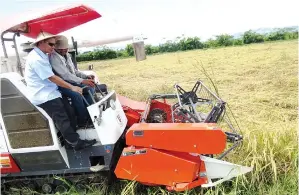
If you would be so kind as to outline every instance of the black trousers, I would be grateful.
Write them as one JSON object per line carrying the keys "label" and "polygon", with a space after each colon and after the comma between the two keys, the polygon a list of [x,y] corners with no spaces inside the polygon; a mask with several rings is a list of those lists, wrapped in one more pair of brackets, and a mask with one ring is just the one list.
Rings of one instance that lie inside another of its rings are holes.
{"label": "black trousers", "polygon": [[63,98],[57,98],[52,100],[51,100],[39,105],[38,106],[44,109],[47,113],[52,119],[56,127],[61,133],[65,140],[72,143],[76,142],[79,138],[79,136],[76,132],[76,120],[75,115],[72,109],[72,108],[67,100]]}

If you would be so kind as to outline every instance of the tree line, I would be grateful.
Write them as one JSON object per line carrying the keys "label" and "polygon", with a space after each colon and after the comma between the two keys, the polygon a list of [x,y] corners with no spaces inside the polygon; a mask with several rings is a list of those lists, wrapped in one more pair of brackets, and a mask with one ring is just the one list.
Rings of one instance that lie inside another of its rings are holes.
{"label": "tree line", "polygon": [[[206,41],[201,41],[199,37],[195,37],[181,38],[179,37],[175,40],[164,43],[157,46],[149,45],[145,45],[145,50],[147,55],[157,54],[162,53],[171,52],[192,50],[197,49],[204,49],[211,48],[224,47],[257,43],[261,43],[271,41],[285,40],[298,39],[298,29],[292,28],[283,28],[269,33],[263,34],[258,33],[251,30],[244,32],[244,34],[238,38],[228,34],[223,34],[215,36],[215,38],[211,38]],[[134,55],[134,50],[132,44],[128,44],[125,49],[115,50],[105,47],[101,48],[97,48],[92,51],[86,52],[79,54],[76,58],[78,62],[82,61],[101,60],[130,57]]]}

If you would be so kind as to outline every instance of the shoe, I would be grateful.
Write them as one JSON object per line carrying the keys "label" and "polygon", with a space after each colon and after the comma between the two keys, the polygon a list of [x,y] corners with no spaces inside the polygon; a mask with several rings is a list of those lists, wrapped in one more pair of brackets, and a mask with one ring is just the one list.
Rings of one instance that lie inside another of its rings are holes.
{"label": "shoe", "polygon": [[91,140],[83,140],[79,139],[76,145],[73,146],[76,151],[86,148],[90,147],[96,143],[96,140],[95,139]]}
{"label": "shoe", "polygon": [[94,166],[92,166],[90,167],[90,171],[94,172],[98,172],[105,168],[105,166],[103,165],[98,164]]}
{"label": "shoe", "polygon": [[94,144],[96,141],[97,140],[94,139],[90,140],[84,140],[85,142]]}
{"label": "shoe", "polygon": [[93,124],[79,124],[76,129],[79,130],[77,129],[82,129],[83,128],[84,129],[95,128]]}
{"label": "shoe", "polygon": [[93,146],[97,141],[95,139],[91,140],[83,140],[79,139],[76,144],[72,144],[68,143],[65,144],[66,149],[74,149],[76,151],[80,150]]}
{"label": "shoe", "polygon": [[78,124],[78,128],[77,129],[83,128],[87,129],[85,128],[95,128],[92,121],[90,120],[86,121],[88,122]]}

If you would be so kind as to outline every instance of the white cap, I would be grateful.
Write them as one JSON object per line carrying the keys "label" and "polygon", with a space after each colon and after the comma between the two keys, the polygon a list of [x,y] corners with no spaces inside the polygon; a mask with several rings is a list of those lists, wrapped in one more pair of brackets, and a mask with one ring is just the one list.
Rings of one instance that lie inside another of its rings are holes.
{"label": "white cap", "polygon": [[59,38],[56,40],[55,49],[68,49],[69,47],[68,43],[68,39],[67,38],[63,36],[64,37]]}

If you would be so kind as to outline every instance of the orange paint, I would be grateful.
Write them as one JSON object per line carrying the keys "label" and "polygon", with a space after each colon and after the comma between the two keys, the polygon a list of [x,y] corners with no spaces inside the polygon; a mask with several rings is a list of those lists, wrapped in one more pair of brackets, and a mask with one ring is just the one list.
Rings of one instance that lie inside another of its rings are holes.
{"label": "orange paint", "polygon": [[129,99],[129,98],[122,96],[118,94],[117,93],[117,97],[120,102],[122,106],[126,106],[130,108],[139,112],[143,112],[144,111],[146,107],[146,103],[145,102],[141,102]]}
{"label": "orange paint", "polygon": [[122,106],[128,121],[127,123],[127,127],[131,127],[134,124],[139,122],[141,117],[141,115],[136,111],[126,106]]}
{"label": "orange paint", "polygon": [[224,132],[214,124],[208,123],[156,123],[152,124],[148,123],[139,123],[133,125],[128,131],[126,135],[126,144],[136,146],[151,148],[168,150],[169,151],[173,151],[193,153],[204,154],[219,154],[223,152],[226,146],[226,136]]}
{"label": "orange paint", "polygon": [[[204,167],[204,163],[199,158],[186,153],[178,152],[172,152],[163,150],[159,150],[147,148],[137,148],[133,149],[130,147],[128,147],[123,150],[123,154],[120,158],[116,168],[115,173],[118,178],[138,181],[139,182],[154,185],[163,185],[167,186],[172,189],[178,191],[185,188],[189,186],[198,186],[202,184],[207,183],[206,177],[202,178],[199,177],[199,174],[202,170],[205,171]],[[142,154],[138,154],[139,151]]]}

